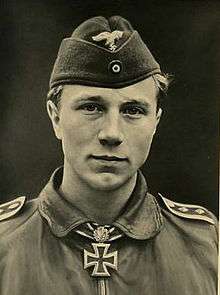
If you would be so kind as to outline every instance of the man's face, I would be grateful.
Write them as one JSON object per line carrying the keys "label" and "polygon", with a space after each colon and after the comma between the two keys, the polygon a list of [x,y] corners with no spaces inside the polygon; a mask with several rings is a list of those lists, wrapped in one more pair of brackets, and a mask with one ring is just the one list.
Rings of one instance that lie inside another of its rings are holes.
{"label": "man's face", "polygon": [[47,104],[49,112],[57,138],[61,140],[64,154],[64,167],[69,167],[71,175],[82,181],[94,189],[101,190],[113,190],[120,187],[136,175],[137,170],[141,167],[147,158],[150,148],[155,130],[160,118],[161,110],[156,111],[157,102],[156,97],[158,91],[152,78],[149,78],[130,86],[118,89],[103,88],[77,85],[65,85],[62,93],[60,106],[58,112],[51,102]]}

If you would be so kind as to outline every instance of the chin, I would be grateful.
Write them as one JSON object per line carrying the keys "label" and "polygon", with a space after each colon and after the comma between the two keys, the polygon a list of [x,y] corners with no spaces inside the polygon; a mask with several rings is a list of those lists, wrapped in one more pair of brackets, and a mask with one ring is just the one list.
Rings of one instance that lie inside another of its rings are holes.
{"label": "chin", "polygon": [[129,178],[125,176],[113,175],[115,174],[107,173],[102,173],[100,174],[95,176],[91,179],[90,179],[89,183],[92,188],[97,190],[110,191],[116,190],[128,182]]}

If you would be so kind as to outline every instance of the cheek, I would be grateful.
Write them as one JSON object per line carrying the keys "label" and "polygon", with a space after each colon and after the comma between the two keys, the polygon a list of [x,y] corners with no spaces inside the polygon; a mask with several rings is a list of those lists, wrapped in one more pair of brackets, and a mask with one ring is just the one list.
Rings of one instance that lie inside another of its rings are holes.
{"label": "cheek", "polygon": [[135,154],[136,160],[145,161],[148,155],[151,145],[154,134],[155,126],[155,124],[146,124],[140,128],[133,128],[132,130],[130,146],[131,146],[131,156],[133,157]]}
{"label": "cheek", "polygon": [[94,137],[96,132],[96,129],[94,125],[89,122],[82,119],[77,116],[73,117],[75,118],[66,116],[65,119],[62,120],[60,125],[62,134],[62,142],[64,146],[71,145],[73,150],[82,148],[82,146],[88,145]]}
{"label": "cheek", "polygon": [[151,134],[143,134],[142,132],[141,136],[136,136],[136,138],[134,146],[136,150],[136,151],[140,153],[140,155],[147,152],[149,149],[151,145],[153,137],[153,136],[152,132]]}

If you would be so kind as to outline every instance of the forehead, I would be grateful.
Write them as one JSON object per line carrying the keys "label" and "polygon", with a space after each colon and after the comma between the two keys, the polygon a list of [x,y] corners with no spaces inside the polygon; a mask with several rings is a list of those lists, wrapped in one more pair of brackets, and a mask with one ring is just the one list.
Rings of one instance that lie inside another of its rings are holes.
{"label": "forehead", "polygon": [[97,87],[82,85],[64,85],[62,96],[62,100],[66,100],[70,99],[72,100],[82,98],[96,97],[98,96],[106,100],[114,101],[119,101],[123,102],[127,100],[144,100],[149,103],[155,103],[157,95],[159,90],[155,83],[153,78],[149,76],[149,78],[123,88],[109,88]]}

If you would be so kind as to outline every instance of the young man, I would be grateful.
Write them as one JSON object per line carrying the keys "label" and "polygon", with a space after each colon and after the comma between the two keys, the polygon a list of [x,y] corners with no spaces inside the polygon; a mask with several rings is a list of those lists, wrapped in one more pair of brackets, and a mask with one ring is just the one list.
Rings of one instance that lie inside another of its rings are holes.
{"label": "young man", "polygon": [[129,22],[117,15],[108,19],[101,17],[95,17],[84,22],[74,31],[71,37],[63,40],[51,76],[47,107],[56,137],[61,141],[64,155],[64,166],[56,170],[38,198],[25,203],[25,198],[21,197],[0,206],[0,232],[1,236],[0,249],[0,295],[7,295],[35,294],[40,295],[104,294],[177,295],[212,295],[216,294],[217,274],[217,243],[216,222],[214,216],[204,208],[194,205],[186,205],[173,202],[160,195],[154,196],[149,193],[145,180],[139,169],[147,158],[156,129],[161,117],[161,98],[168,86],[167,78],[162,73],[159,66],[137,32],[131,26]]}

